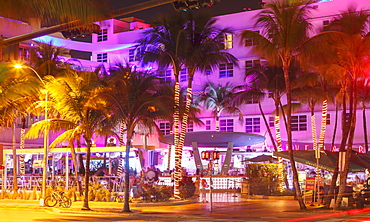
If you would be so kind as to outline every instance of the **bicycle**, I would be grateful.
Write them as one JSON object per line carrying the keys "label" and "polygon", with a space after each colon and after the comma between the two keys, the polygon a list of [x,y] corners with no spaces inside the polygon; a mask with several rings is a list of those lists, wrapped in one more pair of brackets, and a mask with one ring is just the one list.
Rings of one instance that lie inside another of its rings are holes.
{"label": "bicycle", "polygon": [[59,207],[68,208],[72,205],[72,203],[71,199],[66,196],[65,196],[63,191],[53,191],[51,195],[46,197],[44,201],[44,204],[49,207],[53,207],[58,204],[59,204]]}

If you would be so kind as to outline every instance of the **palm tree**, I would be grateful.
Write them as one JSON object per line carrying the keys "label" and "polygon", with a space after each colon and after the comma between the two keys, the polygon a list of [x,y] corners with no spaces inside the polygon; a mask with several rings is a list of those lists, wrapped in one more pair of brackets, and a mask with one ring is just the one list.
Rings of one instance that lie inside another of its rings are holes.
{"label": "palm tree", "polygon": [[66,141],[68,142],[73,141],[82,136],[86,146],[86,161],[84,183],[85,187],[84,194],[83,210],[90,210],[88,202],[90,169],[90,160],[92,141],[93,136],[101,127],[103,121],[107,118],[109,113],[106,109],[107,103],[99,98],[99,94],[102,90],[102,86],[97,74],[93,72],[83,72],[77,73],[71,70],[65,70],[67,71],[57,77],[45,76],[46,88],[49,94],[48,108],[51,115],[47,120],[43,120],[33,124],[27,134],[28,138],[36,138],[43,135],[44,129],[60,133],[62,132],[50,145],[51,148],[61,144]]}
{"label": "palm tree", "polygon": [[[196,71],[204,72],[205,70],[214,68],[223,63],[232,63],[236,64],[236,59],[230,54],[222,51],[221,37],[230,31],[226,29],[218,29],[215,25],[216,20],[210,16],[201,14],[195,17],[191,14],[176,14],[172,16],[164,16],[159,18],[155,24],[160,25],[144,33],[144,37],[138,41],[140,43],[144,53],[143,58],[143,62],[157,62],[160,68],[167,68],[171,65],[174,71],[175,81],[175,86],[174,105],[175,109],[174,118],[174,133],[175,155],[175,187],[174,192],[176,198],[180,198],[179,191],[179,184],[181,176],[181,167],[182,151],[188,118],[192,101],[192,82]],[[187,95],[185,104],[185,111],[180,120],[179,114],[180,96],[179,72],[182,67],[188,69],[188,76]],[[181,121],[181,131],[179,128]]]}
{"label": "palm tree", "polygon": [[[339,207],[345,188],[349,164],[351,156],[356,121],[357,99],[358,101],[357,85],[359,80],[363,79],[369,61],[368,56],[370,49],[370,36],[366,35],[367,31],[368,19],[370,15],[367,11],[356,10],[352,5],[348,10],[343,12],[333,20],[329,27],[329,31],[321,33],[308,42],[305,53],[311,58],[313,58],[313,50],[309,48],[310,44],[315,44],[316,51],[323,52],[326,58],[321,61],[313,60],[316,65],[326,66],[326,73],[337,73],[340,77],[337,82],[340,87],[342,111],[342,138],[340,148],[340,152],[345,152],[345,163],[340,170],[339,191],[335,208]],[[334,172],[331,190],[335,185],[337,172]]]}
{"label": "palm tree", "polygon": [[[283,72],[282,68],[278,66],[274,66],[264,65],[262,66],[258,65],[246,71],[246,84],[241,86],[236,87],[236,91],[234,95],[233,102],[235,105],[239,105],[247,103],[251,100],[255,100],[258,101],[259,109],[265,124],[275,151],[282,151],[281,135],[280,130],[280,122],[281,98],[285,92],[285,85],[283,76]],[[275,139],[270,128],[269,122],[267,120],[264,112],[262,106],[261,102],[266,98],[270,98],[274,101],[275,109],[274,113],[275,115],[274,121],[275,131]],[[283,192],[284,174],[283,169],[284,171],[283,159],[280,157],[277,158],[279,163],[278,167],[279,175],[283,175],[278,179],[280,180],[279,187],[280,192]],[[288,187],[288,181],[285,179],[286,187]]]}
{"label": "palm tree", "polygon": [[294,188],[295,188],[297,198],[301,209],[305,209],[306,207],[303,200],[298,180],[298,175],[293,155],[292,148],[291,117],[291,83],[289,75],[289,70],[293,60],[297,55],[298,49],[307,38],[308,30],[311,26],[307,19],[311,8],[313,7],[308,4],[312,1],[305,1],[295,2],[284,0],[279,1],[273,1],[272,3],[265,5],[265,9],[260,12],[257,18],[256,26],[261,26],[263,30],[262,35],[256,32],[248,30],[242,32],[242,39],[252,38],[256,41],[256,45],[254,48],[254,52],[266,58],[271,65],[281,63],[283,70],[286,90],[287,104],[286,116],[287,122],[287,136],[290,161],[292,168]]}
{"label": "palm tree", "polygon": [[132,144],[132,140],[135,133],[138,129],[138,127],[145,128],[153,128],[160,132],[160,131],[156,124],[156,120],[163,119],[171,119],[171,113],[167,107],[168,101],[172,101],[173,95],[167,95],[168,90],[164,90],[163,85],[161,85],[156,77],[143,73],[132,72],[130,67],[125,67],[120,64],[119,69],[111,73],[112,77],[107,80],[109,90],[103,94],[105,99],[109,102],[113,116],[116,115],[124,124],[126,128],[126,139],[125,162],[125,178],[124,203],[123,212],[130,212],[129,201],[129,193],[130,189],[129,176],[129,155]]}
{"label": "palm tree", "polygon": [[53,26],[6,39],[0,39],[0,48],[25,41],[42,36],[86,25],[88,28],[91,23],[129,14],[142,10],[166,4],[174,2],[171,0],[152,0],[143,2],[133,5],[112,11],[110,9],[105,1],[89,1],[81,0],[73,1],[69,0],[65,1],[59,0],[33,0],[29,1],[21,0],[3,2],[0,12],[0,15],[5,17],[23,21],[29,19],[33,23],[37,24],[41,22],[44,25],[51,25]]}
{"label": "palm tree", "polygon": [[65,56],[69,54],[68,50],[58,47],[54,46],[51,41],[50,43],[36,43],[35,47],[31,49],[30,62],[30,66],[34,68],[39,75],[42,77],[46,75],[52,75],[54,76],[58,74],[62,69],[66,67],[66,65],[62,59],[61,60],[61,56]]}
{"label": "palm tree", "polygon": [[17,157],[15,135],[15,121],[17,117],[20,117],[22,121],[22,125],[20,147],[24,149],[24,138],[23,134],[25,130],[25,118],[28,114],[28,110],[32,103],[32,102],[37,100],[37,96],[39,93],[40,86],[39,81],[35,76],[30,74],[26,72],[21,72],[10,65],[15,65],[11,63],[3,65],[0,69],[1,76],[0,81],[0,97],[2,102],[0,105],[0,111],[1,115],[0,120],[2,128],[13,128],[12,135],[13,159],[13,182],[14,186],[13,187],[14,193],[16,193],[18,189],[17,174]]}
{"label": "palm tree", "polygon": [[362,111],[363,123],[363,129],[365,152],[367,153],[369,150],[368,138],[367,133],[366,107],[367,105],[370,101],[370,86],[368,80],[366,81],[360,81],[358,87],[358,96],[359,102],[361,106]]}
{"label": "palm tree", "polygon": [[[326,124],[327,108],[328,101],[331,97],[327,84],[323,78],[329,76],[323,76],[316,72],[303,72],[295,81],[296,86],[292,91],[293,96],[298,99],[302,103],[307,104],[310,110],[311,115],[311,119],[313,146],[314,150],[322,149],[324,145],[324,137],[326,128]],[[321,128],[320,132],[319,143],[317,140],[315,109],[318,103],[323,103]]]}
{"label": "palm tree", "polygon": [[239,114],[239,120],[242,121],[243,119],[243,115],[239,108],[238,108],[232,104],[232,91],[235,87],[230,83],[226,83],[225,85],[219,84],[217,85],[211,82],[209,82],[204,85],[202,94],[198,95],[200,96],[195,98],[199,103],[203,103],[205,109],[209,109],[212,110],[212,114],[216,119],[216,131],[219,131],[219,120],[220,116],[223,111],[233,114]]}
{"label": "palm tree", "polygon": [[[245,85],[240,86],[236,87],[236,90],[234,94],[233,103],[236,105],[240,105],[246,103],[251,100],[256,100],[259,104],[259,108],[272,142],[275,151],[281,151],[282,149],[280,131],[280,121],[281,99],[285,92],[285,85],[283,75],[282,67],[267,65],[262,66],[257,66],[250,69],[246,72],[246,81]],[[268,122],[263,111],[261,103],[262,99],[263,100],[267,98],[271,98],[274,102],[275,108],[274,114],[275,114],[274,122],[275,128],[276,142],[273,136]]]}

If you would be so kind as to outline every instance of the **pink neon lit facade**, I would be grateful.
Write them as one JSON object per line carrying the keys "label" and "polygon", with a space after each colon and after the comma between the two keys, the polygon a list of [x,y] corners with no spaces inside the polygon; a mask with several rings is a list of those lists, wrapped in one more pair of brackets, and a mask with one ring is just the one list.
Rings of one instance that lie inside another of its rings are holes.
{"label": "pink neon lit facade", "polygon": [[[93,53],[90,60],[80,60],[85,70],[91,70],[103,62],[107,67],[119,62],[123,63],[128,62],[140,69],[151,70],[154,74],[157,70],[155,64],[148,64],[144,67],[136,60],[134,48],[135,42],[140,36],[143,30],[151,27],[141,20],[133,18],[122,20],[111,19],[99,22],[102,31],[101,35],[92,35],[92,43],[84,43],[63,39],[60,34],[41,37],[34,40],[48,42],[52,40],[56,46]],[[194,81],[194,92],[200,91],[206,81],[221,82],[229,82],[235,85],[239,85],[245,82],[245,77],[246,64],[250,65],[260,59],[251,53],[252,46],[248,47],[242,46],[238,34],[244,30],[253,30],[258,31],[260,27],[254,27],[255,17],[260,10],[255,10],[219,16],[217,24],[221,28],[228,27],[235,33],[227,39],[227,43],[230,48],[226,50],[234,55],[239,61],[239,67],[232,67],[233,76],[220,78],[220,69],[206,74],[197,72]],[[243,122],[238,122],[238,117],[223,112],[220,119],[226,127],[232,127],[234,132],[246,132],[246,118],[256,131],[250,132],[266,136],[266,144],[258,144],[251,147],[240,147],[239,151],[254,150],[261,151],[265,149],[272,151],[272,146],[258,108],[258,104],[252,103],[240,107],[244,116]],[[329,20],[352,4],[361,9],[370,10],[370,5],[367,0],[333,0],[314,4],[318,7],[312,13],[311,21],[315,29],[312,35],[317,34]],[[292,116],[298,116],[298,130],[293,132],[293,144],[295,149],[312,149],[310,114],[307,106],[304,106]],[[0,30],[7,35],[17,35],[18,25],[26,27],[26,32],[31,26],[0,18]],[[329,116],[325,140],[325,149],[330,149],[334,126],[335,116],[335,108],[331,104],[328,111]],[[215,120],[211,115],[210,111],[203,110],[200,118],[206,125],[199,127],[194,124],[193,131],[215,130]],[[355,134],[354,149],[361,149],[364,142],[364,136],[362,128],[362,115],[360,109],[357,114],[357,128]],[[275,108],[271,99],[266,99],[262,105],[267,118],[274,117],[273,112]],[[160,143],[155,135],[150,135],[148,141],[148,146],[160,150],[168,145]],[[317,136],[319,136],[319,129],[321,118],[321,106],[317,106],[316,113]],[[139,135],[134,138],[134,145],[143,146],[144,137]],[[340,138],[341,121],[338,121],[338,129],[335,141],[339,144]],[[163,130],[170,132],[167,123],[159,123]],[[286,140],[284,125],[282,120],[282,141]],[[165,156],[166,148],[159,153]],[[368,108],[365,113],[369,117],[370,112]],[[15,32],[3,32],[10,29]],[[285,104],[284,97],[282,103]],[[186,80],[182,84],[186,84]]]}

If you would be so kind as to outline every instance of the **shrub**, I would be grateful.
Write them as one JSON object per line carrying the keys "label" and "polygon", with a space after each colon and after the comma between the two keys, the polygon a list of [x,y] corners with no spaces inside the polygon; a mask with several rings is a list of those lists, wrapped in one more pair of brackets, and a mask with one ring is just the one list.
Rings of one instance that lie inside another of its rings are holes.
{"label": "shrub", "polygon": [[173,187],[162,185],[154,185],[144,184],[142,187],[141,191],[139,193],[141,198],[145,201],[151,201],[149,202],[157,201],[155,202],[162,201],[167,201],[172,195],[173,191]]}
{"label": "shrub", "polygon": [[270,164],[249,164],[247,170],[246,169],[246,174],[248,178],[248,182],[250,187],[250,194],[255,195],[271,195],[275,194],[279,192],[278,188],[279,188],[278,164],[268,163]]}
{"label": "shrub", "polygon": [[182,199],[186,199],[191,197],[194,196],[195,190],[195,184],[192,179],[192,178],[187,176],[183,176],[180,182],[180,189],[179,187],[180,196]]}

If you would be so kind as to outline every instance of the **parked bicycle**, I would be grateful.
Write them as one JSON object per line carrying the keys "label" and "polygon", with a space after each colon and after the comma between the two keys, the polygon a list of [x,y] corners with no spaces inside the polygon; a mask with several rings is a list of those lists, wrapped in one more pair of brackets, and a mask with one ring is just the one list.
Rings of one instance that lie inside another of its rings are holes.
{"label": "parked bicycle", "polygon": [[71,199],[66,196],[65,195],[63,191],[53,191],[51,195],[46,197],[44,201],[45,205],[49,207],[53,207],[58,204],[59,207],[68,208],[72,205],[72,203]]}

